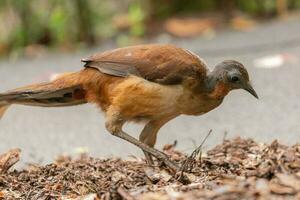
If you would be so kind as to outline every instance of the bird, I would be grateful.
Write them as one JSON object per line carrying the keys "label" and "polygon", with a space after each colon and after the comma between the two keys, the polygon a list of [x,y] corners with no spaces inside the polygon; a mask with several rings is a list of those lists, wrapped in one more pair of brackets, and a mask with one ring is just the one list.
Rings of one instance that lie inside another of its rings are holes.
{"label": "bird", "polygon": [[[51,107],[71,106],[88,103],[96,104],[105,114],[105,127],[109,133],[133,144],[142,149],[145,155],[146,161],[150,166],[154,163],[153,156],[175,172],[181,168],[164,153],[154,148],[160,128],[168,122],[181,115],[189,115],[200,116],[218,107],[231,90],[243,89],[258,99],[258,95],[253,88],[247,71],[243,64],[234,60],[225,60],[216,65],[211,71],[203,59],[189,50],[170,44],[143,44],[104,51],[81,60],[84,64],[83,68],[76,72],[68,72],[61,74],[51,81],[31,85],[0,93],[0,119],[12,104],[19,104],[32,106]],[[145,125],[139,136],[138,140],[123,130],[123,125],[127,122],[143,122]]]}

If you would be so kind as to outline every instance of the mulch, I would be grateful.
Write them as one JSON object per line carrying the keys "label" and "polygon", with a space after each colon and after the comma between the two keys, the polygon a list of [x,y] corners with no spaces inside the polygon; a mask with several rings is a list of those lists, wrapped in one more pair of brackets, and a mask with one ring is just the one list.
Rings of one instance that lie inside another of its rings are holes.
{"label": "mulch", "polygon": [[[173,200],[214,199],[218,200],[235,199],[300,199],[300,144],[289,146],[282,145],[275,141],[270,144],[258,143],[251,139],[236,138],[231,140],[224,140],[223,143],[204,153],[200,151],[192,157],[177,151],[174,145],[166,145],[163,150],[176,162],[189,164],[182,173],[173,174],[163,165],[152,167],[147,166],[144,160],[137,158],[125,160],[115,158],[99,159],[83,155],[75,159],[64,156],[59,157],[54,163],[43,166],[31,165],[21,170],[11,169],[18,160],[20,155],[20,150],[14,149],[0,156],[0,199],[76,199],[80,200],[113,199],[123,199],[132,200],[136,199],[151,200]],[[183,176],[186,181],[182,181]]]}

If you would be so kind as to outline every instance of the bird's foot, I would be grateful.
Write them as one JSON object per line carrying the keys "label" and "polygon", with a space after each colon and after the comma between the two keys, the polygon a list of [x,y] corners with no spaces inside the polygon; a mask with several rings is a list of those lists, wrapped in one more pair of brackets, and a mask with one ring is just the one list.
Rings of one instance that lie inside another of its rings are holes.
{"label": "bird's foot", "polygon": [[146,163],[150,166],[154,166],[155,167],[154,161],[152,157],[152,155],[145,151],[143,151],[143,152],[145,156]]}
{"label": "bird's foot", "polygon": [[[168,167],[175,175],[178,171],[179,173],[180,168],[177,163],[176,163],[170,159],[167,155],[162,152],[158,151],[160,155],[149,154],[148,152],[144,152],[145,154],[146,161],[149,166],[154,167],[160,167],[164,166]],[[156,165],[154,162],[153,157],[155,157],[157,159],[158,163]]]}
{"label": "bird's foot", "polygon": [[[183,184],[190,184],[191,182],[189,178],[185,172],[173,161],[169,159],[166,159],[169,161],[165,162],[167,160],[158,160],[158,164],[154,164],[153,157],[146,152],[145,155],[148,166],[144,168],[145,173],[148,178],[152,183],[156,183],[160,181],[162,179],[166,181],[170,180],[170,176],[171,177],[173,177]],[[166,174],[167,172],[162,169],[162,166],[167,166],[169,170],[169,178]],[[167,165],[166,163],[170,164],[171,162],[171,165]],[[147,159],[150,158],[149,160]]]}
{"label": "bird's foot", "polygon": [[[115,133],[116,136],[125,140],[137,146],[143,150],[143,151],[148,153],[148,154],[153,156],[158,159],[158,160],[163,162],[166,166],[170,168],[170,170],[174,171],[175,173],[179,171],[180,169],[180,168],[177,164],[170,160],[168,156],[164,153],[156,149],[151,147],[140,141],[127,134],[126,132],[122,131]],[[151,162],[149,158],[149,161]]]}
{"label": "bird's foot", "polygon": [[158,156],[152,155],[157,158],[157,159],[160,163],[159,166],[164,166],[168,167],[171,171],[172,172],[175,174],[179,172],[181,168],[178,164],[170,159],[169,156],[162,152],[158,151],[159,152],[163,155],[162,156]]}
{"label": "bird's foot", "polygon": [[182,168],[177,165],[176,163],[169,159],[159,160],[156,161],[159,163],[155,164],[152,156],[146,152],[144,152],[145,154],[146,161],[149,166],[144,169],[146,175],[152,183],[155,183],[159,181],[161,177],[159,172],[156,171],[161,171],[161,167],[163,166],[167,166],[170,170],[171,168],[171,174],[180,182],[184,184],[190,184],[191,182],[187,175],[183,170],[182,172]]}
{"label": "bird's foot", "polygon": [[[173,163],[173,165],[171,166],[177,165],[177,164],[169,159],[167,155],[166,156],[165,154],[166,158],[159,160],[161,159],[157,158],[157,163],[155,163],[153,157],[156,157],[151,154],[145,151],[143,151],[145,156],[146,163],[151,167],[159,167],[166,166],[171,168],[171,169],[173,168],[169,166],[163,161],[166,160],[170,160],[168,161]],[[162,153],[164,154],[163,151]],[[179,169],[179,166],[178,167]]]}

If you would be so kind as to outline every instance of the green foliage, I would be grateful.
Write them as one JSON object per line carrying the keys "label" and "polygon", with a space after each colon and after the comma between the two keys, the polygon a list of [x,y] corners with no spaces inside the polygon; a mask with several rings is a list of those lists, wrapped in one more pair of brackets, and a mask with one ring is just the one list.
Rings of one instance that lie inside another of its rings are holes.
{"label": "green foliage", "polygon": [[258,9],[257,1],[249,0],[251,1],[239,0],[237,2],[238,7],[243,11],[253,14],[257,13]]}
{"label": "green foliage", "polygon": [[68,20],[66,15],[65,12],[65,11],[61,5],[55,7],[50,14],[49,20],[48,22],[48,26],[50,30],[51,34],[53,38],[53,42],[56,43],[63,43],[67,38],[68,31],[66,30]]}
{"label": "green foliage", "polygon": [[[116,38],[116,42],[123,45],[129,43],[134,39],[144,36],[147,31],[148,23],[155,21],[159,21],[177,15],[197,15],[204,12],[223,12],[223,14],[230,12],[227,8],[231,8],[235,10],[239,10],[254,16],[275,16],[278,12],[276,0],[121,0],[37,0],[0,0],[0,55],[5,48],[7,52],[21,49],[29,45],[36,44],[56,46],[75,46],[82,44],[94,45],[107,38]],[[122,29],[117,29],[112,19],[117,15],[123,15],[128,17],[129,26],[126,30]],[[300,8],[300,0],[286,0],[288,8],[291,10]]]}
{"label": "green foliage", "polygon": [[150,12],[154,18],[159,19],[163,19],[173,15],[182,14],[196,14],[203,11],[211,11],[216,9],[217,4],[218,0],[159,0],[161,1],[155,0],[148,0],[151,8]]}
{"label": "green foliage", "polygon": [[258,9],[258,13],[264,15],[268,15],[274,13],[275,13],[276,9],[276,1],[272,0],[259,0],[261,1],[257,1],[258,5],[259,5]]}
{"label": "green foliage", "polygon": [[128,10],[129,15],[129,19],[131,23],[131,27],[130,32],[133,36],[140,36],[144,35],[145,31],[145,23],[144,25],[145,14],[143,10],[140,2],[138,1],[137,1],[133,3],[129,6],[129,12]]}

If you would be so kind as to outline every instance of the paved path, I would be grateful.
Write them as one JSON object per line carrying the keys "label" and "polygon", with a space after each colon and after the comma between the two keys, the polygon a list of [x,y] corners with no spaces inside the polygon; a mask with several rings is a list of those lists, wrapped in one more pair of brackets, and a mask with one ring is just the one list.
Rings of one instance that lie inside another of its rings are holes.
{"label": "paved path", "polygon": [[[244,91],[235,91],[230,94],[219,108],[201,117],[193,117],[183,116],[174,120],[162,128],[160,132],[157,147],[161,148],[163,144],[177,140],[180,149],[189,152],[202,141],[209,129],[213,129],[213,133],[206,144],[206,149],[222,141],[225,132],[229,133],[227,137],[241,136],[254,138],[259,141],[269,142],[275,139],[287,144],[295,143],[300,141],[300,57],[300,19],[264,24],[252,31],[247,33],[227,31],[219,34],[213,39],[207,39],[173,40],[166,36],[162,36],[154,41],[159,42],[170,42],[195,51],[200,55],[212,66],[224,59],[229,58],[237,59],[245,64],[249,70],[255,87],[260,97],[259,102]],[[0,123],[0,152],[17,146],[23,150],[22,163],[33,162],[41,162],[46,163],[54,159],[58,155],[63,153],[74,154],[80,149],[88,149],[91,155],[100,157],[112,155],[117,156],[142,155],[138,148],[108,134],[104,127],[104,117],[92,104],[74,107],[64,108],[37,108],[21,106],[13,106]],[[9,89],[41,80],[53,73],[78,70],[81,68],[80,58],[84,57],[93,52],[112,47],[108,45],[103,48],[74,55],[51,55],[33,60],[19,60],[15,62],[4,61],[0,62],[0,91]],[[271,69],[255,68],[252,61],[256,58],[279,53],[286,53],[294,55],[298,61],[286,64],[282,67]],[[126,129],[135,136],[141,130],[141,126],[129,125]]]}

